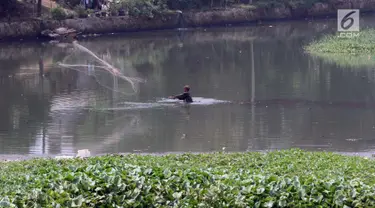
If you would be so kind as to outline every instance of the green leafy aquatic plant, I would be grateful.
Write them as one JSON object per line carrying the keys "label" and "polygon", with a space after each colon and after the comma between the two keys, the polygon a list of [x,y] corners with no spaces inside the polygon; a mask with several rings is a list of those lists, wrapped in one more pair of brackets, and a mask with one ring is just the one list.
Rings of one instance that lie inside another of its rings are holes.
{"label": "green leafy aquatic plant", "polygon": [[373,40],[375,39],[375,29],[365,29],[367,30],[359,31],[358,36],[348,37],[342,37],[337,34],[324,36],[322,39],[316,40],[312,42],[304,48],[308,53],[316,57],[319,57],[326,61],[326,62],[335,63],[341,66],[348,67],[370,67],[375,66],[375,44]]}
{"label": "green leafy aquatic plant", "polygon": [[93,157],[86,159],[53,160],[41,159],[18,162],[0,163],[0,206],[13,207],[153,207],[374,207],[375,161],[353,156],[343,156],[338,154],[321,152],[307,152],[296,149],[266,153],[253,152],[249,153],[218,153],[206,154],[154,155],[137,155],[133,154],[125,155]]}
{"label": "green leafy aquatic plant", "polygon": [[365,29],[365,30],[358,32],[358,36],[348,37],[339,36],[338,34],[333,34],[325,36],[318,40],[312,42],[304,48],[306,51],[312,53],[324,53],[347,54],[375,54],[375,44],[373,40],[375,39],[375,29]]}

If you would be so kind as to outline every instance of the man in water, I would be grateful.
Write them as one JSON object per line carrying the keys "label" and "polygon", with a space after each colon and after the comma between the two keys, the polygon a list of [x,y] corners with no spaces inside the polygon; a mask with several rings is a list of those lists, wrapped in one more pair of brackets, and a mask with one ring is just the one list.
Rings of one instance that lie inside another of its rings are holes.
{"label": "man in water", "polygon": [[190,87],[187,85],[185,85],[184,88],[184,92],[182,94],[174,96],[170,96],[169,98],[171,99],[175,99],[184,100],[184,102],[188,103],[192,103],[193,101],[191,96],[190,95],[189,90],[190,92]]}

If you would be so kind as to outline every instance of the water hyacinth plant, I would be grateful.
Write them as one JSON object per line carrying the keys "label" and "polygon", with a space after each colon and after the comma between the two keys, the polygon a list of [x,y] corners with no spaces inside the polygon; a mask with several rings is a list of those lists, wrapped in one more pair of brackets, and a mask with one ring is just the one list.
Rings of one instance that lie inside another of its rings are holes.
{"label": "water hyacinth plant", "polygon": [[371,67],[375,66],[375,44],[373,41],[375,38],[375,29],[366,29],[359,32],[358,36],[354,36],[350,37],[339,36],[339,34],[329,35],[326,36],[321,39],[312,42],[308,45],[303,48],[312,56],[321,58],[325,61],[330,63],[334,63],[340,66],[347,67]]}
{"label": "water hyacinth plant", "polygon": [[365,29],[365,30],[358,32],[358,36],[348,37],[339,36],[339,34],[328,35],[319,40],[314,41],[305,47],[305,50],[311,53],[327,53],[350,54],[375,54],[375,44],[373,40],[375,39],[375,29]]}
{"label": "water hyacinth plant", "polygon": [[375,201],[375,161],[359,157],[320,152],[308,152],[296,149],[266,153],[253,152],[249,153],[226,153],[163,155],[122,155],[93,157],[86,159],[51,160],[45,159],[36,159],[27,161],[0,163],[0,207],[375,207]]}

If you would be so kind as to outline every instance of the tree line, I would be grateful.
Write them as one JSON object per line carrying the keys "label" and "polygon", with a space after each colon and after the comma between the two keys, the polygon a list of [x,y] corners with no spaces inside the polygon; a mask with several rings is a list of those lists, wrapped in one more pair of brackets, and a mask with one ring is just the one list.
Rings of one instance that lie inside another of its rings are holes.
{"label": "tree line", "polygon": [[[5,17],[14,12],[17,8],[17,0],[0,0],[0,16]],[[42,12],[42,0],[32,0],[29,2],[37,3],[37,16],[40,17]]]}

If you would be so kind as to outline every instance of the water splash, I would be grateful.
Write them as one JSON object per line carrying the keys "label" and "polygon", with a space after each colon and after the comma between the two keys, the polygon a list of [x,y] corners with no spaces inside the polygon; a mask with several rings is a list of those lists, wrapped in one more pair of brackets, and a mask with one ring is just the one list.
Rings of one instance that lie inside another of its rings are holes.
{"label": "water splash", "polygon": [[142,109],[157,108],[170,106],[171,107],[176,106],[172,104],[166,104],[168,103],[163,104],[159,103],[149,103],[131,102],[123,102],[119,104],[121,106],[115,107],[101,108],[98,110],[133,110]]}
{"label": "water splash", "polygon": [[[230,101],[214,99],[213,98],[195,97],[193,97],[193,103],[190,103],[190,105],[211,105],[225,103],[229,103]],[[164,99],[164,98],[156,102],[159,103],[184,103],[183,101],[174,99]]]}
{"label": "water splash", "polygon": [[[171,107],[177,107],[185,104],[183,101],[171,99],[167,99],[163,98],[163,99],[155,101],[156,102],[122,102],[118,104],[120,106],[116,107],[100,108],[96,110],[106,111],[104,110],[127,110],[148,109],[152,108]],[[220,100],[215,99],[211,98],[195,97],[193,97],[194,102],[189,104],[190,105],[213,105],[217,104],[230,103],[230,101]]]}

